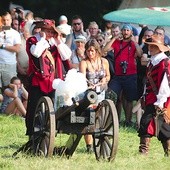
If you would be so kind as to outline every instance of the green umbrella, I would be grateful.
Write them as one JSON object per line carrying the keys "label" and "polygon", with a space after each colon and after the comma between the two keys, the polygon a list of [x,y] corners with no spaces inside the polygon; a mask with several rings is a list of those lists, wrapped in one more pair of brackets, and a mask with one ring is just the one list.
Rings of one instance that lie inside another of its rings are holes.
{"label": "green umbrella", "polygon": [[166,7],[158,7],[140,8],[136,8],[126,9],[114,11],[104,15],[103,18],[105,20],[107,20],[115,22],[131,23],[138,24],[154,25],[165,26],[170,26],[170,6]]}

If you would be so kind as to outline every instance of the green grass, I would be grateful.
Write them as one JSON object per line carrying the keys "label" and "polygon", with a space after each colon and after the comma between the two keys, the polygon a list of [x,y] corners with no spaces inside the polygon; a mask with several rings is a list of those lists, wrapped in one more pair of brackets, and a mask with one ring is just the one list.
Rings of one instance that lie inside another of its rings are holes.
{"label": "green grass", "polygon": [[[55,169],[56,170],[113,170],[111,169],[118,170],[159,170],[161,169],[166,170],[170,170],[170,158],[164,157],[163,149],[159,141],[154,137],[151,142],[150,151],[148,156],[143,156],[138,154],[138,150],[139,140],[136,130],[132,128],[120,128],[118,152],[117,151],[116,159],[112,162],[100,162],[96,161],[94,154],[87,154],[85,151],[85,144],[83,138],[78,146],[76,151],[70,159],[62,158],[55,156],[51,158],[38,157],[30,156],[20,153],[17,156],[17,158],[12,158],[12,154],[23,144],[27,141],[27,136],[25,136],[25,124],[24,120],[19,117],[11,116],[6,116],[1,114],[0,117],[0,169],[11,170],[47,170],[45,169],[51,170]],[[58,138],[61,136],[57,136]]]}

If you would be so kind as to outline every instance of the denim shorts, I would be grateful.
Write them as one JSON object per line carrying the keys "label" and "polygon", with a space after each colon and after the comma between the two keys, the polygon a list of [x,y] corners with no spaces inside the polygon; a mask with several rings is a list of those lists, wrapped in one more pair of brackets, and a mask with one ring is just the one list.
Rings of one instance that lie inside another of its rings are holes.
{"label": "denim shorts", "polygon": [[137,94],[137,74],[132,74],[134,75],[117,76],[115,76],[110,80],[109,85],[109,86],[117,95],[118,96],[119,96],[122,90],[124,96],[127,101],[130,101],[137,100],[138,95]]}

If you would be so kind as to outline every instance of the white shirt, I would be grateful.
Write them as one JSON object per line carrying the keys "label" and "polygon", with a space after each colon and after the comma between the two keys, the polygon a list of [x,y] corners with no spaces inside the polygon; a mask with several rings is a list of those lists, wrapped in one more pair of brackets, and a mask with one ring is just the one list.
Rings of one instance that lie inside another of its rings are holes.
{"label": "white shirt", "polygon": [[[17,44],[21,44],[21,38],[19,32],[11,28],[10,30],[1,31],[0,34],[0,43],[3,44],[7,45],[8,46],[13,46]],[[4,49],[0,49],[0,63],[3,64],[16,64],[17,60],[16,62],[16,54],[15,52],[11,52]]]}
{"label": "white shirt", "polygon": [[62,60],[64,61],[68,59],[70,59],[72,53],[70,49],[67,45],[62,42],[59,44],[57,44],[55,40],[53,39],[55,38],[51,38],[49,41],[49,42],[44,38],[39,36],[41,35],[37,34],[34,36],[37,38],[38,42],[37,41],[36,45],[32,45],[30,49],[32,55],[38,58],[41,56],[45,49],[47,49],[51,46],[49,45],[55,45],[57,47],[58,51],[60,54]]}
{"label": "white shirt", "polygon": [[[168,97],[170,97],[170,88],[168,83],[167,74],[165,73],[159,89],[159,91],[157,95],[157,101],[153,104],[156,106],[157,106],[162,109],[164,107],[164,103],[166,102]],[[163,53],[160,53],[156,55],[151,57],[150,61],[152,64],[154,66],[158,64],[159,64],[159,62],[168,57],[162,52]]]}

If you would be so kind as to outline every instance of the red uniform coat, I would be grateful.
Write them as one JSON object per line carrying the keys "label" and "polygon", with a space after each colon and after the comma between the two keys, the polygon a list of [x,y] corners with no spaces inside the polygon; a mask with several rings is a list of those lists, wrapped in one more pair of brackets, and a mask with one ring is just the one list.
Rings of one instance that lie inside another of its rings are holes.
{"label": "red uniform coat", "polygon": [[67,71],[70,69],[69,62],[68,60],[64,61],[61,60],[61,57],[58,51],[56,46],[53,46],[48,49],[51,52],[52,56],[54,59],[55,67],[54,65],[50,60],[47,55],[43,55],[45,54],[45,50],[41,57],[37,58],[32,55],[30,51],[30,49],[32,45],[37,43],[38,39],[37,41],[36,37],[30,37],[27,41],[26,48],[29,58],[29,63],[28,74],[31,78],[31,85],[40,87],[41,91],[42,91],[45,93],[49,93],[53,91],[52,84],[54,78],[58,78],[63,79],[64,70],[63,65],[65,66],[65,70]]}
{"label": "red uniform coat", "polygon": [[[156,64],[158,65],[152,66],[151,63],[147,69],[147,73],[146,90],[146,106],[148,105],[152,105],[157,101],[157,97],[156,96],[160,88],[161,83],[163,79],[163,77],[165,73],[165,61],[163,58],[163,60],[158,63],[160,64]],[[155,135],[155,129],[156,131],[155,126],[154,120],[153,117],[150,121],[150,122],[147,129],[147,133],[151,135]],[[157,92],[154,92],[150,82],[148,78],[148,74],[150,74],[152,78],[154,83],[155,83],[157,90]],[[164,104],[164,108],[169,108],[170,106],[170,98],[168,98],[166,102]],[[169,66],[168,68],[170,69]],[[170,73],[170,70],[169,71]]]}

